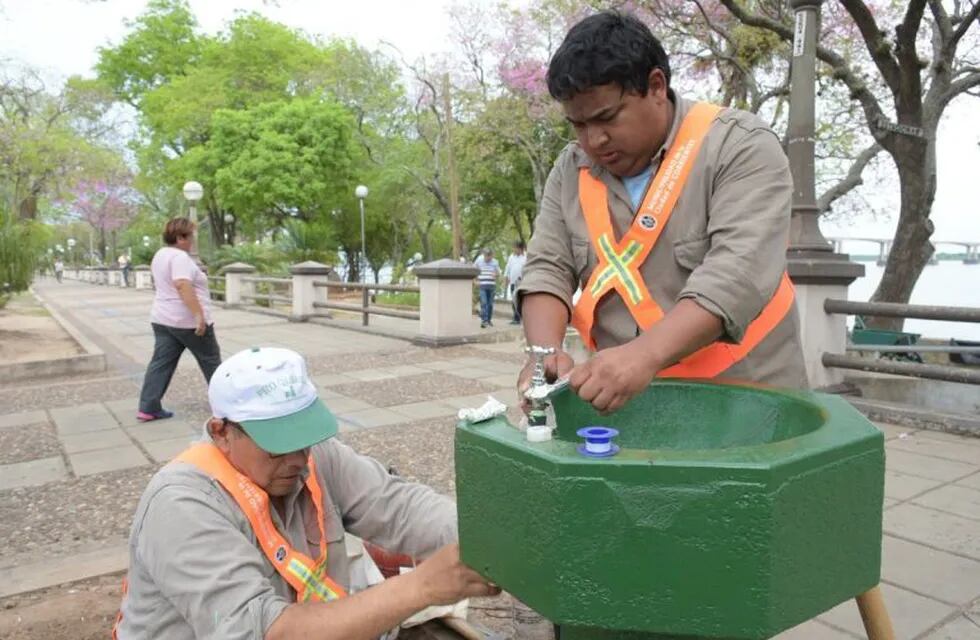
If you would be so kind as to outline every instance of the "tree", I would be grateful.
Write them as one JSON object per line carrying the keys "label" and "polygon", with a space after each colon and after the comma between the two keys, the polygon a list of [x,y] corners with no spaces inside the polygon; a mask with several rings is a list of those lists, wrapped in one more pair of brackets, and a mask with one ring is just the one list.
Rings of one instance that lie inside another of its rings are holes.
{"label": "tree", "polygon": [[113,254],[116,250],[115,232],[125,226],[135,216],[139,203],[138,193],[132,188],[129,176],[121,172],[102,180],[86,180],[78,183],[72,190],[71,198],[67,203],[72,214],[88,223],[99,235],[99,243],[97,250],[105,264],[109,258],[106,251],[108,235],[111,235]]}
{"label": "tree", "polygon": [[206,41],[197,34],[198,24],[185,0],[150,0],[145,12],[134,21],[126,23],[131,32],[122,43],[115,47],[102,47],[98,49],[99,59],[96,68],[99,79],[112,89],[118,99],[138,109],[145,94],[185,74],[200,58]]}
{"label": "tree", "polygon": [[8,207],[22,219],[38,218],[40,204],[45,198],[56,199],[67,185],[80,176],[98,173],[118,161],[119,154],[101,140],[112,124],[101,121],[108,103],[105,95],[75,78],[71,78],[57,95],[49,92],[39,73],[29,68],[19,69],[11,67],[8,74],[0,75],[0,194]]}
{"label": "tree", "polygon": [[4,307],[11,294],[26,290],[30,285],[45,243],[46,231],[42,225],[30,220],[18,220],[16,216],[8,213],[0,206],[0,310]]}
{"label": "tree", "polygon": [[247,110],[219,110],[212,116],[211,135],[202,158],[205,164],[217,167],[214,173],[215,198],[227,209],[233,210],[246,228],[275,228],[291,217],[307,221],[326,222],[339,194],[345,194],[353,189],[351,172],[354,153],[354,121],[343,107],[328,100],[306,98],[285,102],[269,102]]}
{"label": "tree", "polygon": [[[929,240],[934,228],[929,218],[936,191],[936,131],[948,104],[962,95],[976,95],[980,84],[980,1],[911,0],[904,2],[841,0],[824,4],[823,30],[818,41],[817,57],[821,65],[821,102],[838,100],[838,106],[822,113],[824,141],[828,128],[837,134],[844,130],[847,135],[837,138],[849,148],[843,159],[846,170],[821,196],[818,204],[826,210],[840,197],[861,184],[863,171],[880,150],[893,160],[899,185],[900,205],[897,229],[883,277],[872,300],[907,302],[917,279],[935,250]],[[757,82],[759,65],[770,59],[777,77],[785,77],[787,62],[786,48],[793,38],[792,14],[782,0],[694,0],[685,7],[700,14],[700,20],[676,15],[669,19],[672,29],[684,30],[683,25],[700,24],[708,37],[686,30],[709,54],[707,61],[725,80],[726,94],[760,109],[769,99],[784,99],[788,85],[784,82],[764,90]],[[651,0],[637,5],[662,17],[670,15],[670,2]],[[903,321],[878,319],[876,325],[899,328]],[[747,38],[757,43],[758,56],[753,58],[752,49],[741,46]]]}
{"label": "tree", "polygon": [[[473,123],[487,139],[498,138],[497,144],[516,149],[525,156],[535,202],[535,210],[529,219],[529,228],[543,195],[544,186],[555,158],[574,135],[559,106],[548,93],[545,81],[548,62],[568,28],[583,15],[582,9],[562,0],[537,0],[525,8],[515,9],[503,6],[487,11],[472,7],[456,7],[451,13],[454,37],[466,63],[459,72],[471,82],[462,94],[473,117]],[[517,223],[517,231],[523,235],[521,225]]]}
{"label": "tree", "polygon": [[240,215],[217,197],[214,176],[223,163],[206,149],[212,135],[213,117],[224,110],[248,110],[262,104],[316,96],[322,92],[316,81],[326,55],[320,46],[301,33],[256,14],[242,14],[215,37],[199,34],[196,21],[183,0],[154,0],[145,14],[132,23],[132,30],[118,46],[100,50],[99,80],[110,87],[117,99],[138,107],[141,132],[135,148],[140,171],[140,188],[151,195],[152,206],[165,211],[180,207],[179,188],[188,179],[198,180],[207,189],[202,203],[211,235],[218,239],[232,236],[225,227],[226,215],[237,226]]}

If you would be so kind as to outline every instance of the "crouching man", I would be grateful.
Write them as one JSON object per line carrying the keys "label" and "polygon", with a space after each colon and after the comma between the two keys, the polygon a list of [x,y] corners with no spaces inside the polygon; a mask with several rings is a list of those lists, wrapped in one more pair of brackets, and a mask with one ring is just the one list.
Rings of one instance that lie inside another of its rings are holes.
{"label": "crouching man", "polygon": [[[128,585],[113,635],[119,640],[222,638],[226,640],[266,640],[294,638],[355,640],[377,638],[426,606],[454,603],[465,598],[497,594],[500,590],[460,562],[456,538],[455,504],[428,488],[390,476],[378,461],[359,455],[334,439],[338,422],[318,397],[301,356],[286,349],[256,348],[236,354],[217,368],[208,387],[212,416],[206,427],[211,440],[193,445],[153,476],[139,503],[131,532]],[[363,577],[367,572],[348,557],[345,531],[391,551],[424,559],[415,571],[370,586]]]}

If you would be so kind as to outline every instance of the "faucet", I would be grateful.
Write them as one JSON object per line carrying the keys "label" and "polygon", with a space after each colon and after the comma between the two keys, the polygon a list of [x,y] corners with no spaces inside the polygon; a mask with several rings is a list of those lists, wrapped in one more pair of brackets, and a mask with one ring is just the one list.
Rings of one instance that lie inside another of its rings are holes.
{"label": "faucet", "polygon": [[547,420],[546,411],[549,405],[548,396],[544,391],[549,386],[547,381],[544,361],[547,356],[557,353],[555,347],[544,347],[536,345],[529,345],[524,351],[535,358],[535,364],[532,375],[530,387],[526,393],[526,397],[530,400],[531,407],[528,417],[528,426],[546,426]]}

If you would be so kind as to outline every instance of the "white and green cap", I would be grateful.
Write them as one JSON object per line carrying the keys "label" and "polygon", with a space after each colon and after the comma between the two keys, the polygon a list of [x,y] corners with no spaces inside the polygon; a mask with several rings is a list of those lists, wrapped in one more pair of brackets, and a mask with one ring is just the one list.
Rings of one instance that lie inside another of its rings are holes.
{"label": "white and green cap", "polygon": [[255,347],[236,354],[224,361],[215,371],[210,381],[208,393],[213,416],[239,424],[259,447],[274,455],[288,453],[309,447],[336,435],[338,429],[336,419],[319,398],[316,388],[309,377],[305,361],[301,355],[289,349],[266,347]]}

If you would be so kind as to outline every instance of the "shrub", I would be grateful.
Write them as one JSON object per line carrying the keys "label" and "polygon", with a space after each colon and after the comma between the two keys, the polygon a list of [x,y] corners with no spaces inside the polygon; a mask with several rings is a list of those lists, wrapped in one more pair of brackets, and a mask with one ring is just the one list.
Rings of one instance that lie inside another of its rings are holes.
{"label": "shrub", "polygon": [[45,230],[40,224],[29,221],[19,221],[0,210],[0,308],[4,307],[11,295],[27,289],[30,285],[44,246]]}

